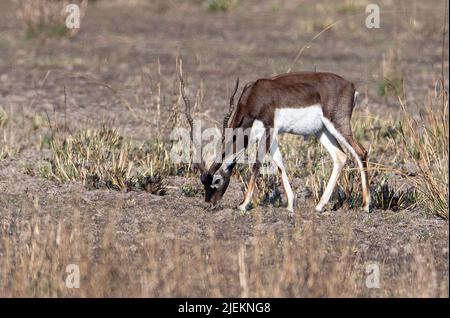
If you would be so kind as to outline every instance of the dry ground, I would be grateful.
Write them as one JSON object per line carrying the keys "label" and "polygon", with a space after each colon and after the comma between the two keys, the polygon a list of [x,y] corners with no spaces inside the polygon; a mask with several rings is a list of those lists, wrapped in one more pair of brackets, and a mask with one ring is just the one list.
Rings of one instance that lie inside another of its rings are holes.
{"label": "dry ground", "polygon": [[[401,296],[448,297],[449,244],[448,221],[429,214],[420,206],[398,211],[375,209],[370,215],[346,207],[320,214],[313,211],[314,199],[306,195],[305,179],[292,176],[292,183],[301,201],[291,219],[284,208],[270,204],[258,206],[245,214],[235,209],[242,196],[242,187],[237,177],[233,180],[220,208],[214,211],[205,210],[201,192],[188,196],[182,190],[185,183],[196,189],[199,181],[191,176],[165,176],[166,195],[161,196],[142,191],[121,192],[109,189],[90,190],[78,182],[60,183],[43,177],[40,168],[48,164],[52,154],[45,140],[56,124],[70,131],[96,127],[105,123],[136,143],[166,135],[170,128],[184,122],[174,114],[180,110],[175,60],[181,54],[191,96],[203,96],[194,113],[208,126],[221,120],[232,84],[237,76],[244,82],[286,71],[303,45],[328,24],[344,16],[351,16],[317,38],[302,55],[294,70],[319,70],[335,72],[354,82],[363,96],[357,113],[360,118],[396,119],[401,111],[394,97],[379,95],[380,84],[386,72],[400,73],[405,82],[410,109],[420,116],[425,98],[440,75],[443,10],[443,1],[380,1],[382,29],[367,30],[364,26],[366,1],[284,1],[280,0],[239,2],[232,11],[211,13],[201,1],[114,1],[90,1],[79,33],[73,38],[24,38],[24,26],[16,14],[17,1],[0,1],[0,106],[8,118],[8,124],[0,128],[9,153],[0,163],[0,296],[277,296],[300,297],[323,296]],[[81,289],[67,289],[64,284],[65,267],[72,263],[80,265]],[[380,268],[380,289],[366,289],[367,263],[376,263]],[[157,116],[158,83],[161,89],[161,118]],[[444,66],[448,74],[448,55],[446,51]],[[363,142],[369,149],[370,139]],[[400,159],[391,157],[389,164]]]}

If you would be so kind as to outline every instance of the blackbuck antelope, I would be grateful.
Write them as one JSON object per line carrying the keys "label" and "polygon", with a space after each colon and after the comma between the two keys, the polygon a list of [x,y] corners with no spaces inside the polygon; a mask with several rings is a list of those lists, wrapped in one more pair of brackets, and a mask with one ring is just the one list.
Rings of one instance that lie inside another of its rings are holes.
{"label": "blackbuck antelope", "polygon": [[[316,211],[321,211],[328,202],[345,163],[347,156],[342,147],[348,150],[355,158],[361,175],[363,210],[370,211],[370,197],[367,170],[367,152],[353,136],[351,128],[351,118],[358,94],[352,83],[335,74],[316,72],[285,73],[268,79],[260,79],[245,85],[234,112],[234,99],[239,83],[238,79],[230,101],[229,112],[224,118],[223,125],[221,160],[215,160],[207,170],[203,161],[194,165],[201,173],[201,181],[205,189],[205,201],[215,205],[223,196],[229,184],[231,175],[238,159],[250,144],[258,143],[260,148],[264,146],[263,152],[271,155],[282,176],[282,181],[287,197],[287,209],[293,213],[295,197],[288,180],[277,139],[278,133],[289,133],[299,135],[316,135],[333,160],[333,168],[331,176],[320,200],[316,207]],[[238,209],[245,210],[249,205],[262,162],[259,155],[251,170],[251,174],[246,193]],[[239,147],[235,134],[231,140],[224,138],[227,130],[250,129],[250,137],[245,136],[243,145]],[[180,74],[181,91],[186,107],[186,115],[191,128],[191,140],[195,143],[193,136],[193,122],[190,112],[190,103],[184,88],[185,84]]]}

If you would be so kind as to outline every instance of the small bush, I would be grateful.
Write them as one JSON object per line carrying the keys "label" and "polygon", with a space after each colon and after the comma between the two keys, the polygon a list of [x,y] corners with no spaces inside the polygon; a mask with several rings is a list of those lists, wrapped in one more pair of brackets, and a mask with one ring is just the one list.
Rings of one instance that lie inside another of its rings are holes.
{"label": "small bush", "polygon": [[395,78],[391,79],[385,78],[383,81],[378,84],[377,88],[377,92],[380,97],[397,96],[403,96],[404,92],[403,88],[404,84],[404,83],[403,79],[399,78]]}
{"label": "small bush", "polygon": [[209,11],[213,12],[224,11],[229,11],[233,9],[237,4],[237,0],[206,0],[206,5]]}
{"label": "small bush", "polygon": [[363,10],[364,10],[364,6],[358,1],[353,0],[351,1],[345,1],[345,3],[338,5],[336,9],[338,13],[343,14],[350,15],[355,14]]}
{"label": "small bush", "polygon": [[87,0],[70,1],[64,0],[60,1],[54,0],[24,0],[19,7],[18,16],[25,24],[25,31],[24,35],[26,39],[30,39],[40,37],[55,37],[74,36],[80,29],[68,29],[64,23],[68,13],[64,10],[68,4],[78,4],[80,8],[80,19],[83,16],[87,6]]}
{"label": "small bush", "polygon": [[280,189],[282,186],[280,181],[274,176],[264,177],[260,177],[257,181],[257,187],[259,191],[258,200],[260,205],[271,205],[275,207],[279,207],[282,206],[282,201],[283,197],[281,194]]}
{"label": "small bush", "polygon": [[396,48],[390,48],[387,52],[382,54],[382,58],[380,67],[379,80],[377,88],[377,92],[380,97],[384,97],[386,98],[391,97],[404,96],[404,86],[403,73],[401,63],[402,59],[400,49]]}
{"label": "small bush", "polygon": [[30,39],[35,38],[42,35],[46,37],[61,37],[65,36],[69,34],[69,29],[67,28],[63,25],[55,25],[37,24],[39,25],[28,26],[25,32],[25,37],[26,39]]}
{"label": "small bush", "polygon": [[415,188],[411,187],[404,189],[400,187],[390,185],[387,180],[383,180],[383,181],[377,184],[372,190],[371,196],[372,198],[372,207],[384,210],[390,210],[397,211],[402,209],[406,209],[410,208],[414,206],[418,203],[418,197],[417,192]]}
{"label": "small bush", "polygon": [[185,185],[181,186],[181,194],[184,196],[189,197],[193,197],[196,195],[200,192],[199,189],[190,185]]}

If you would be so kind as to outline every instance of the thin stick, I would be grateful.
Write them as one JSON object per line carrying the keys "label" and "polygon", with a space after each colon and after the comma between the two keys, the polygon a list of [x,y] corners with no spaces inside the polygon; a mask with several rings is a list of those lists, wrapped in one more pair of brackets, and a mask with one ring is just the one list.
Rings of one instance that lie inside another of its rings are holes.
{"label": "thin stick", "polygon": [[158,134],[162,133],[161,132],[161,125],[160,127],[161,119],[161,70],[160,59],[158,55],[157,64],[158,77],[157,90],[157,100],[156,104],[157,108],[157,120]]}
{"label": "thin stick", "polygon": [[71,77],[79,77],[109,89],[109,90],[113,92],[116,97],[120,99],[130,112],[135,119],[139,119],[148,123],[150,122],[146,119],[138,116],[137,115],[135,111],[132,107],[130,103],[122,96],[118,90],[109,84],[89,75],[82,74],[78,73],[63,72],[64,75]]}
{"label": "thin stick", "polygon": [[[290,73],[292,69],[295,65],[303,53],[305,49],[310,48],[312,42],[325,32],[330,29],[337,24],[347,19],[352,18],[359,16],[366,15],[367,13],[363,12],[365,13],[360,13],[346,16],[339,19],[333,22],[324,28],[310,39],[300,50],[288,69],[287,68],[287,73]],[[399,12],[406,13],[406,11],[396,10],[389,10],[387,11],[383,11],[384,14],[389,13],[394,13]]]}
{"label": "thin stick", "polygon": [[334,26],[342,21],[343,21],[348,18],[361,15],[362,14],[354,14],[356,15],[347,16],[340,19],[330,24],[324,28],[319,32],[309,41],[302,47],[296,56],[294,60],[290,66],[287,71],[287,73],[290,73],[292,69],[299,59],[303,53],[305,49],[310,48],[312,42],[316,39],[322,34],[333,27]]}

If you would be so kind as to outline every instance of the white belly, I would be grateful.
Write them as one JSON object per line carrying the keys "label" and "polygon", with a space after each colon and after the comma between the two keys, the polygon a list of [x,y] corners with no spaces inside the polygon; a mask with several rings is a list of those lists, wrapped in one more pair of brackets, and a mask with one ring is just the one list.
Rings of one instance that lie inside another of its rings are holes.
{"label": "white belly", "polygon": [[318,103],[304,108],[286,108],[275,110],[274,127],[279,133],[289,133],[301,135],[311,135],[320,131],[323,127],[322,119],[323,115],[322,108]]}

